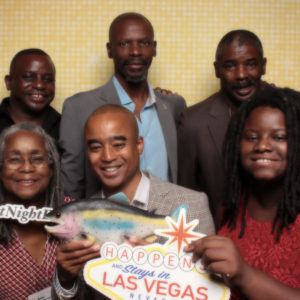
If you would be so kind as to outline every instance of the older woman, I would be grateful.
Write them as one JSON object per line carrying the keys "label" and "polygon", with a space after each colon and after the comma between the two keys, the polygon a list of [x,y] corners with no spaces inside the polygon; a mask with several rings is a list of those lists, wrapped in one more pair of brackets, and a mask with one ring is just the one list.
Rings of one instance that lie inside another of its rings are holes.
{"label": "older woman", "polygon": [[[54,208],[60,204],[63,199],[60,179],[59,158],[54,141],[45,132],[42,128],[28,123],[20,123],[10,127],[3,131],[0,137],[0,205],[9,204],[17,204],[26,207],[33,206],[40,208],[45,206]],[[21,224],[14,220],[8,220],[0,219],[0,299],[25,299],[38,292],[45,296],[48,292],[47,288],[51,283],[56,264],[55,251],[59,242],[48,235],[44,229],[43,223],[35,221],[25,224]]]}

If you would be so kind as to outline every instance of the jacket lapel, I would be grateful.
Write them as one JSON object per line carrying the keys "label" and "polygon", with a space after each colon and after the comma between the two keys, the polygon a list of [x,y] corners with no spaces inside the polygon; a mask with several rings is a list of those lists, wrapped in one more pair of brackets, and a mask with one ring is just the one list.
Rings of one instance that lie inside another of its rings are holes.
{"label": "jacket lapel", "polygon": [[158,115],[162,129],[163,134],[166,145],[167,152],[168,154],[169,166],[174,166],[174,167],[173,171],[171,168],[171,176],[172,180],[176,180],[177,174],[177,147],[173,148],[175,147],[172,145],[177,145],[177,140],[176,142],[177,134],[175,123],[171,112],[170,109],[163,99],[161,99],[157,93],[155,93],[156,99],[156,104]]}
{"label": "jacket lapel", "polygon": [[163,202],[168,195],[170,191],[166,189],[166,185],[162,186],[161,180],[157,178],[150,173],[145,173],[149,176],[150,180],[150,188],[148,206],[148,211],[151,211],[156,210],[161,207]]}
{"label": "jacket lapel", "polygon": [[101,94],[99,95],[101,100],[107,102],[107,104],[111,104],[120,105],[121,103],[117,92],[115,87],[113,83],[113,79],[111,78],[102,88]]}
{"label": "jacket lapel", "polygon": [[222,151],[223,143],[226,132],[230,119],[230,115],[229,106],[227,102],[224,98],[223,94],[219,93],[218,96],[219,96],[218,101],[214,101],[210,108],[209,114],[208,125],[208,129],[215,146],[220,155],[222,155]]}

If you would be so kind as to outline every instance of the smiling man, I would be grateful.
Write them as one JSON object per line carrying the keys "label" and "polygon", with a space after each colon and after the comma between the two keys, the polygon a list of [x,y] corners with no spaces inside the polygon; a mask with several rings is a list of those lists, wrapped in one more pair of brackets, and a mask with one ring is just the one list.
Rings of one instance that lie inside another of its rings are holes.
{"label": "smiling man", "polygon": [[156,55],[156,48],[157,44],[154,38],[154,32],[150,21],[140,14],[136,13],[126,13],[118,16],[112,23],[109,30],[109,41],[107,45],[108,57],[114,61],[114,76],[102,87],[89,91],[77,94],[66,100],[63,107],[62,119],[60,133],[60,145],[63,150],[62,159],[62,170],[66,194],[78,199],[92,195],[97,189],[97,181],[91,172],[87,161],[83,139],[85,122],[95,109],[106,104],[114,104],[122,106],[133,112],[138,123],[139,133],[144,139],[144,151],[142,155],[140,164],[142,170],[147,170],[164,180],[176,182],[177,178],[177,143],[176,126],[179,116],[186,106],[185,101],[182,97],[175,95],[169,96],[155,92],[147,81],[148,73],[152,60]]}
{"label": "smiling man", "polygon": [[259,90],[266,84],[261,81],[261,76],[265,74],[266,62],[266,58],[264,58],[262,45],[258,37],[252,32],[245,30],[235,30],[226,34],[220,41],[216,51],[216,59],[214,63],[216,77],[220,79],[221,85],[221,90],[203,101],[187,109],[180,120],[178,130],[178,148],[179,166],[178,183],[184,186],[197,190],[203,190],[208,194],[211,210],[216,221],[217,220],[219,204],[222,203],[224,188],[224,175],[222,157],[222,147],[224,138],[229,121],[242,102],[247,101]]}
{"label": "smiling man", "polygon": [[[85,127],[85,145],[87,149],[87,155],[93,172],[98,180],[98,191],[90,198],[95,199],[106,198],[116,194],[127,204],[147,211],[151,211],[158,215],[170,215],[183,204],[187,209],[187,222],[198,218],[199,222],[195,230],[208,235],[213,234],[215,230],[206,195],[161,180],[147,171],[140,171],[139,160],[144,147],[143,137],[139,136],[136,118],[128,109],[118,105],[105,105],[98,109],[89,117]],[[80,280],[78,285],[74,284],[86,261],[99,256],[99,245],[93,244],[87,241],[80,241],[60,245],[57,250],[57,266],[59,281],[56,276],[54,287],[60,299],[107,299],[90,288],[87,288]]]}
{"label": "smiling man", "polygon": [[5,128],[16,123],[26,122],[30,122],[40,126],[50,135],[58,141],[60,118],[60,114],[49,105],[55,97],[55,67],[49,55],[40,49],[31,48],[20,51],[14,57],[11,62],[9,75],[5,75],[5,83],[7,88],[10,92],[10,97],[3,100],[0,106],[0,132]]}

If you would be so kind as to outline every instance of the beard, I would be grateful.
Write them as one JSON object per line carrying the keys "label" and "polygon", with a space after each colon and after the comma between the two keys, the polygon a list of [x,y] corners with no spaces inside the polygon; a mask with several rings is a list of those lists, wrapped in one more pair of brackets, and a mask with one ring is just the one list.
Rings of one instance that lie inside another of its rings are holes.
{"label": "beard", "polygon": [[144,60],[139,60],[143,63],[144,67],[144,71],[141,75],[139,70],[136,70],[137,75],[131,75],[136,71],[131,71],[131,74],[128,74],[126,67],[131,61],[135,61],[135,59],[129,59],[125,61],[119,70],[119,72],[128,84],[129,83],[134,84],[138,84],[147,80],[148,70],[148,69],[150,66],[149,62],[143,59]]}
{"label": "beard", "polygon": [[146,70],[143,74],[136,76],[132,76],[128,74],[125,72],[123,73],[125,81],[129,83],[136,84],[140,83],[146,80],[147,80],[147,72]]}

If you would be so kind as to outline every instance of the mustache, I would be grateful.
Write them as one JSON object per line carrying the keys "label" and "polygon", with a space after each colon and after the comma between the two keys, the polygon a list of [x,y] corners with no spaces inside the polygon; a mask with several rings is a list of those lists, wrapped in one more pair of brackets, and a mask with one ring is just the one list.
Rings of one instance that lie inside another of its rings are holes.
{"label": "mustache", "polygon": [[239,89],[247,87],[254,85],[255,85],[255,81],[250,79],[251,80],[248,80],[236,83],[234,83],[230,86],[234,89]]}
{"label": "mustache", "polygon": [[148,64],[147,60],[143,59],[129,58],[131,59],[126,59],[123,64],[125,65],[130,64],[141,64],[146,65]]}

